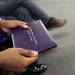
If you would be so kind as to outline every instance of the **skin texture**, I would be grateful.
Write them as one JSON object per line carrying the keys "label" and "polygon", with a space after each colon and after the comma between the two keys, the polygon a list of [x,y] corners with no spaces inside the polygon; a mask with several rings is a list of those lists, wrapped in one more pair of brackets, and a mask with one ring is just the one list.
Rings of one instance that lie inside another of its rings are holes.
{"label": "skin texture", "polygon": [[[29,65],[37,61],[38,57],[38,52],[31,50],[24,49],[20,48],[9,48],[0,52],[0,68],[8,71],[17,72],[22,72],[26,71]],[[5,32],[11,32],[12,29],[17,27],[28,28],[27,23],[25,22],[20,21],[16,20],[3,20],[1,21],[0,22],[0,30],[4,31]]]}
{"label": "skin texture", "polygon": [[6,70],[9,71],[18,72],[22,72],[26,71],[28,66],[33,63],[37,61],[38,57],[38,52],[30,50],[28,50],[20,48],[10,48],[5,50],[1,52],[0,53],[0,64],[1,68]]}
{"label": "skin texture", "polygon": [[28,22],[24,22],[17,20],[4,20],[0,21],[0,29],[4,31],[5,32],[10,32],[11,30],[12,29],[17,27],[28,28],[27,23]]}

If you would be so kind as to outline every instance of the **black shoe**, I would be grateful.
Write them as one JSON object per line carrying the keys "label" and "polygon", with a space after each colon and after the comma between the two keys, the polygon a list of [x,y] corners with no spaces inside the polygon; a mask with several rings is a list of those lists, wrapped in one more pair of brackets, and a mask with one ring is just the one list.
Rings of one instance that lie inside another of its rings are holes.
{"label": "black shoe", "polygon": [[26,72],[24,72],[20,75],[37,75],[44,72],[47,68],[47,65],[43,64],[39,64],[35,63],[33,64],[31,64]]}
{"label": "black shoe", "polygon": [[31,65],[28,70],[29,70],[29,72],[35,73],[39,73],[43,72],[47,69],[47,65],[43,64],[33,64],[35,65]]}

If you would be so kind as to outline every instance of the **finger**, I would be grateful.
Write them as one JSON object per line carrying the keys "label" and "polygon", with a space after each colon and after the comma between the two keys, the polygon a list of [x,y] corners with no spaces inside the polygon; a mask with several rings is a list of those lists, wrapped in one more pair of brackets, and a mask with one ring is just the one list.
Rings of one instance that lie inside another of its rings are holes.
{"label": "finger", "polygon": [[21,22],[17,25],[24,28],[28,28],[27,22]]}
{"label": "finger", "polygon": [[25,68],[20,71],[23,72],[24,72],[28,69],[26,68]]}
{"label": "finger", "polygon": [[19,73],[24,72],[28,69],[26,68],[22,68],[24,69],[13,69],[13,71]]}
{"label": "finger", "polygon": [[38,60],[38,56],[29,58],[23,57],[23,60],[25,64],[25,68],[26,67],[35,62]]}
{"label": "finger", "polygon": [[28,69],[26,68],[21,68],[23,69],[15,68],[7,68],[6,70],[11,72],[15,72],[19,73],[24,72]]}
{"label": "finger", "polygon": [[10,33],[10,30],[6,28],[2,28],[3,31],[8,33],[9,31]]}
{"label": "finger", "polygon": [[25,24],[23,25],[19,25],[20,27],[25,28],[27,29],[28,27],[29,26]]}
{"label": "finger", "polygon": [[24,49],[20,49],[20,54],[24,56],[30,57],[34,57],[38,56],[38,52],[36,51]]}
{"label": "finger", "polygon": [[[11,21],[9,20],[4,22],[5,24],[4,23],[5,26],[3,27],[10,28],[15,28],[19,26],[20,27],[24,28],[28,28],[27,23],[25,22],[20,21],[16,20]],[[11,25],[8,23],[11,22]],[[13,23],[12,24],[12,22],[13,22]]]}

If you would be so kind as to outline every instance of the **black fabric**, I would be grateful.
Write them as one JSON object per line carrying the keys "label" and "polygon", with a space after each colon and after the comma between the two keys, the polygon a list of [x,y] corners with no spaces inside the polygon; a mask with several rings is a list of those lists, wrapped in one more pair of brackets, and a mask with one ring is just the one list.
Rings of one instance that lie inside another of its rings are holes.
{"label": "black fabric", "polygon": [[5,16],[4,19],[7,20],[17,20],[17,18],[13,16]]}
{"label": "black fabric", "polygon": [[9,36],[8,39],[1,43],[0,44],[0,51],[2,51],[8,48],[14,47],[13,46],[11,36]]}

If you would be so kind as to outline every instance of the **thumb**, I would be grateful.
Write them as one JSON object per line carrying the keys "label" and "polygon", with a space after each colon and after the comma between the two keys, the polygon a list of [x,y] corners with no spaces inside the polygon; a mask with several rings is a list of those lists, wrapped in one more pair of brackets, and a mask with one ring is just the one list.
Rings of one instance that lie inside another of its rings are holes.
{"label": "thumb", "polygon": [[28,66],[33,63],[37,61],[38,60],[38,56],[34,57],[32,57],[28,58],[23,56],[23,60],[25,65]]}
{"label": "thumb", "polygon": [[21,55],[29,57],[34,57],[38,56],[38,52],[36,51],[24,49],[21,49],[20,52]]}

